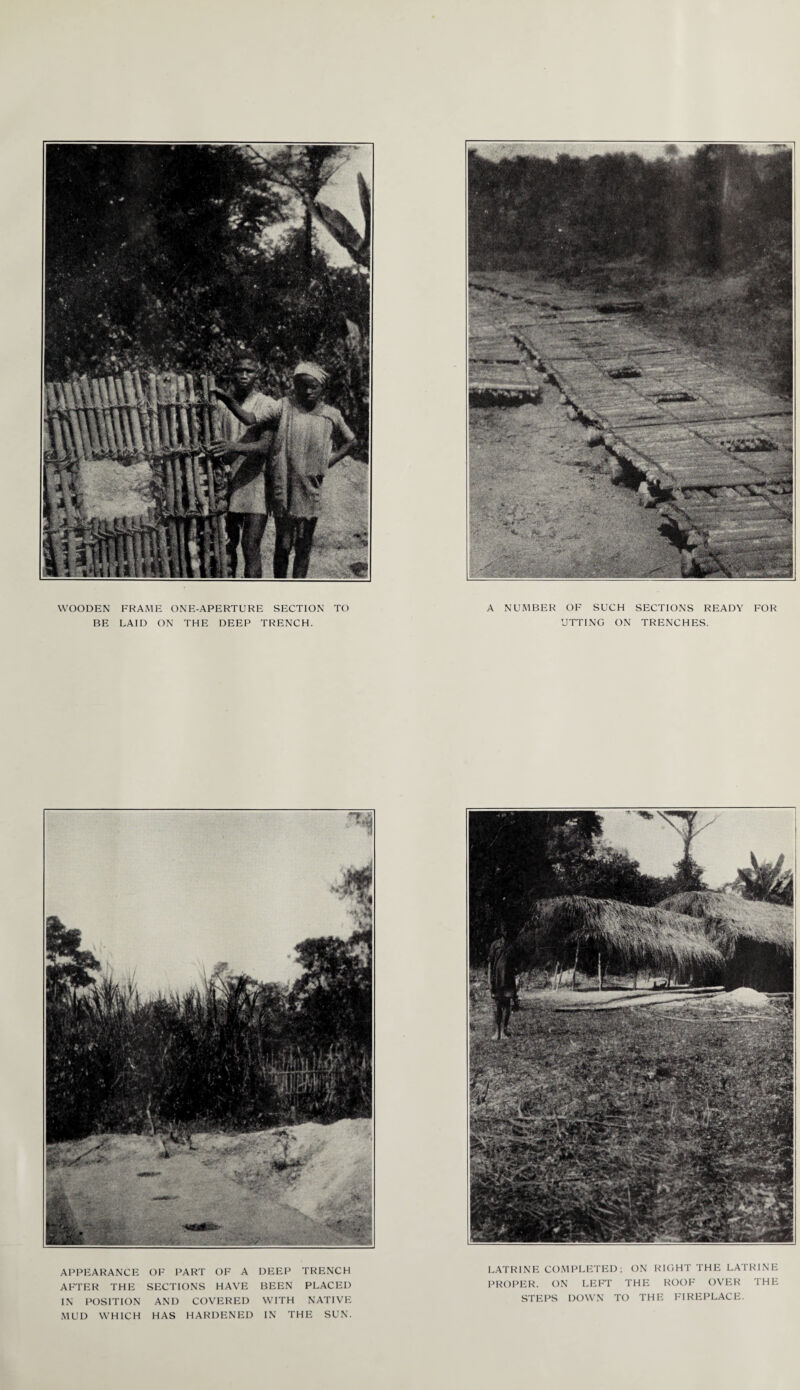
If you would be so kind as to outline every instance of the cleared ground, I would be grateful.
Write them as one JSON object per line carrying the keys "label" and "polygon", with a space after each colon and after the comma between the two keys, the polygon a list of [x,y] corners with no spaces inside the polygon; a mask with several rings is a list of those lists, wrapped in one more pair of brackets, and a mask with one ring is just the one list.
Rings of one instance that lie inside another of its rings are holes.
{"label": "cleared ground", "polygon": [[599,451],[588,448],[584,426],[567,418],[556,387],[543,384],[541,404],[515,407],[479,407],[470,409],[470,574],[472,578],[680,577],[680,552],[659,534],[656,513],[641,508],[633,490],[614,487],[602,466]]}
{"label": "cleared ground", "polygon": [[190,1144],[133,1135],[97,1135],[47,1146],[47,1243],[114,1245],[367,1245],[372,1240],[372,1124],[365,1118],[322,1125],[310,1123],[266,1131],[232,1134],[193,1133]]}
{"label": "cleared ground", "polygon": [[741,1009],[716,996],[685,1003],[682,1007],[562,1011],[562,1005],[587,996],[541,990],[522,994],[520,1012],[512,1015],[510,1039],[493,1043],[489,994],[478,980],[472,986],[470,1087],[472,1240],[482,1242],[787,1242],[792,1240],[792,1157],[793,1129],[792,1018],[786,1002],[774,1001],[765,1009]]}
{"label": "cleared ground", "polygon": [[[653,510],[639,510],[633,493],[613,486],[586,443],[585,430],[565,416],[557,387],[545,385],[541,406],[473,408],[470,412],[470,572],[473,578],[630,577],[679,577],[679,553],[659,532],[659,517]],[[577,296],[586,300],[634,300],[642,306],[630,321],[668,344],[697,351],[709,363],[732,370],[741,380],[777,395],[789,395],[791,379],[791,305],[756,303],[746,276],[655,275],[632,261],[571,277],[568,282],[540,281],[531,272],[494,271],[482,278],[506,294],[538,296],[566,308]],[[524,302],[470,290],[470,332],[472,340],[501,334],[508,322],[525,323]]]}

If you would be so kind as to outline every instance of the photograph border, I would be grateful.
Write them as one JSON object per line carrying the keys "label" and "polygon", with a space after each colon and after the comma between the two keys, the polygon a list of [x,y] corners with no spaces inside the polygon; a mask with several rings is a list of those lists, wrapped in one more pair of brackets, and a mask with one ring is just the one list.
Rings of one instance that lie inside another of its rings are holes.
{"label": "photograph border", "polygon": [[[277,580],[271,575],[256,579],[244,577],[114,576],[48,575],[44,574],[44,412],[42,405],[45,390],[46,184],[46,161],[48,145],[83,145],[212,146],[237,146],[251,143],[268,144],[280,147],[305,142],[291,141],[199,140],[132,140],[70,140],[44,139],[42,143],[41,206],[41,266],[39,420],[39,500],[37,581],[49,584],[53,582],[139,583],[188,584],[203,583],[226,584],[274,584],[297,583],[290,576]],[[375,232],[375,141],[350,139],[341,141],[325,140],[318,143],[368,146],[370,150],[371,185],[370,259],[369,274],[370,328],[369,361],[370,366],[368,484],[369,494],[369,528],[367,550],[367,576],[346,579],[328,578],[305,578],[304,584],[366,585],[373,581],[373,487],[374,375],[374,254]]]}
{"label": "photograph border", "polygon": [[[798,1198],[798,1127],[797,1123],[798,1085],[797,1069],[798,1051],[796,1008],[793,1012],[792,1055],[794,1118],[792,1191],[793,1195],[792,1222],[792,1241],[690,1242],[558,1242],[476,1241],[472,1239],[471,1183],[472,1171],[470,1057],[470,918],[469,914],[470,850],[469,830],[471,813],[514,811],[523,812],[575,811],[580,812],[626,811],[634,808],[630,806],[512,806],[500,804],[496,806],[469,806],[465,812],[465,1050],[466,1154],[466,1243],[469,1248],[490,1251],[494,1249],[669,1249],[684,1248],[712,1250],[767,1247],[776,1251],[798,1246],[797,1202]],[[796,877],[798,844],[798,808],[793,805],[729,805],[723,806],[699,806],[697,810],[743,810],[762,811],[771,810],[792,812],[793,871]],[[798,973],[797,956],[798,913],[794,905],[794,991],[796,999]],[[668,809],[654,805],[646,809]]]}
{"label": "photograph border", "polygon": [[796,311],[797,289],[797,172],[795,139],[779,140],[711,139],[702,141],[668,138],[639,140],[581,139],[570,137],[565,140],[548,139],[483,137],[465,140],[464,169],[465,224],[464,245],[465,366],[466,470],[465,533],[466,539],[465,578],[468,583],[648,583],[717,583],[721,584],[770,583],[790,584],[798,582],[797,563],[797,513],[796,496],[797,474],[797,398],[796,381],[792,394],[793,483],[792,558],[793,572],[791,576],[754,576],[747,578],[732,578],[719,575],[697,576],[688,580],[679,575],[655,577],[650,576],[478,576],[471,573],[472,538],[470,504],[470,425],[469,378],[470,344],[469,309],[470,280],[469,249],[469,151],[482,145],[538,145],[554,143],[584,146],[588,144],[617,146],[624,143],[640,145],[693,144],[737,145],[746,144],[780,144],[789,147],[792,153],[792,353],[794,378],[797,371],[797,330]]}
{"label": "photograph border", "polygon": [[[46,1252],[81,1249],[126,1251],[158,1249],[179,1252],[185,1250],[309,1250],[365,1252],[376,1248],[376,1052],[376,1000],[377,958],[375,925],[377,913],[377,815],[374,807],[309,807],[305,806],[259,807],[224,806],[220,807],[184,807],[164,806],[154,807],[48,806],[42,808],[42,913],[41,960],[41,1083],[42,1087],[41,1104],[41,1249]],[[373,872],[372,941],[372,1007],[371,1016],[372,1038],[371,1117],[372,1186],[371,1199],[372,1238],[370,1244],[325,1246],[283,1245],[193,1245],[189,1242],[178,1245],[149,1246],[113,1245],[92,1246],[74,1245],[67,1246],[48,1244],[46,1239],[47,1205],[46,1070],[46,990],[45,983],[46,909],[46,818],[49,813],[92,812],[185,813],[206,812],[265,813],[331,813],[348,814],[353,811],[367,811],[372,817],[372,868]]]}

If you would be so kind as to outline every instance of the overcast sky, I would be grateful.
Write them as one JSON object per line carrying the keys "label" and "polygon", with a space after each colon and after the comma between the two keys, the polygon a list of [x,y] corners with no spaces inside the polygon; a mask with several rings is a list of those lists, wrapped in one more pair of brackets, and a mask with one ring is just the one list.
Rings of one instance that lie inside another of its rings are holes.
{"label": "overcast sky", "polygon": [[245,972],[262,981],[286,981],[294,977],[293,948],[302,938],[324,935],[349,936],[353,928],[343,903],[329,891],[344,865],[367,863],[371,855],[371,838],[364,829],[348,824],[346,811],[51,811],[46,814],[45,867],[45,910],[81,932],[83,944],[122,976],[134,971],[142,993],[188,986],[224,959],[235,972]]}
{"label": "overcast sky", "polygon": [[[794,818],[792,809],[736,809],[722,811],[710,810],[702,815],[702,821],[711,820],[715,815],[720,818],[698,837],[693,848],[693,856],[705,870],[705,881],[710,888],[719,888],[735,879],[737,868],[747,866],[751,849],[760,861],[765,858],[774,862],[782,852],[785,856],[785,867],[794,868]],[[682,845],[676,833],[658,817],[650,822],[624,811],[601,810],[597,813],[602,817],[604,839],[616,847],[627,850],[639,863],[644,872],[659,876],[671,875],[675,861],[682,855]]]}
{"label": "overcast sky", "polygon": [[[557,142],[539,141],[523,142],[476,142],[469,147],[476,149],[484,158],[495,161],[505,158],[532,156],[553,159],[563,153],[582,158],[616,152],[636,153],[646,160],[663,157],[666,144],[675,144],[681,155],[690,155],[703,144],[709,142],[671,142],[667,141],[633,142],[600,141],[596,142],[568,141]],[[789,148],[785,145],[759,144],[744,142],[727,142],[741,144],[742,148],[750,150],[768,152],[778,148]]]}

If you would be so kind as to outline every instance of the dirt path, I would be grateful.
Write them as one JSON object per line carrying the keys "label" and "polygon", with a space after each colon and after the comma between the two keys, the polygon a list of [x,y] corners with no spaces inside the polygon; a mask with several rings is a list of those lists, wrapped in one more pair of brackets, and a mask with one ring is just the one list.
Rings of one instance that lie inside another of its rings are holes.
{"label": "dirt path", "polygon": [[545,578],[624,577],[679,578],[680,558],[678,550],[659,534],[657,514],[640,507],[634,491],[613,486],[595,451],[587,446],[585,428],[567,418],[556,388],[543,383],[542,404],[513,407],[472,408],[470,412],[470,573],[472,578]]}
{"label": "dirt path", "polygon": [[[363,461],[347,458],[333,468],[325,479],[322,496],[322,512],[316,529],[308,576],[309,581],[324,579],[364,579],[369,577],[369,468]],[[262,548],[263,578],[271,579],[274,547],[274,525],[271,519],[267,525]],[[243,575],[242,559],[239,555],[237,576]]]}

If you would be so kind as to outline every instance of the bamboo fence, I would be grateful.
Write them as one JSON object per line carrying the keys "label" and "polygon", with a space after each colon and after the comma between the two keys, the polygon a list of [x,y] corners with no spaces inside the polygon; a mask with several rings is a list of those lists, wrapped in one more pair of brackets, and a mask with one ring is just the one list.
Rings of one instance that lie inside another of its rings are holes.
{"label": "bamboo fence", "polygon": [[371,1059],[367,1053],[344,1054],[333,1052],[317,1052],[311,1053],[290,1052],[267,1055],[264,1059],[264,1074],[281,1097],[290,1104],[307,1102],[311,1100],[325,1101],[333,1100],[347,1088],[357,1086],[361,1095],[368,1101],[371,1090]]}
{"label": "bamboo fence", "polygon": [[[226,544],[227,466],[209,456],[208,448],[215,436],[214,378],[209,374],[139,372],[136,368],[117,375],[89,379],[87,375],[45,384],[43,435],[43,572],[47,576],[109,578],[225,578],[231,574]],[[92,460],[109,460],[123,467],[145,461],[152,472],[153,503],[144,514],[100,519],[87,514],[81,466]]]}

